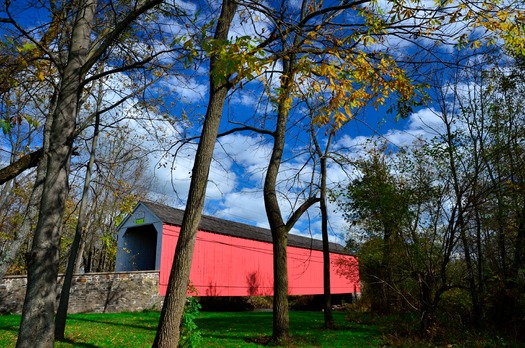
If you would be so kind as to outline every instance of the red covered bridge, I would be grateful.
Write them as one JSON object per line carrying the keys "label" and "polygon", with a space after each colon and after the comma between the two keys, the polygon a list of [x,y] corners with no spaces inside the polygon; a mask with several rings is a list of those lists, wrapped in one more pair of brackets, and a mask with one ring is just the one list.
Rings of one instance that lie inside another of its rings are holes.
{"label": "red covered bridge", "polygon": [[[271,232],[266,229],[203,215],[197,237],[190,277],[191,282],[201,296],[264,296],[273,294],[273,269]],[[119,225],[116,271],[160,270],[159,292],[165,295],[176,244],[184,212],[181,210],[149,202],[140,202],[129,216]],[[288,244],[289,295],[311,295],[323,293],[323,272],[322,241],[290,234]],[[331,278],[331,294],[348,294],[360,291],[358,267],[356,258],[344,251],[341,245],[330,242]]]}

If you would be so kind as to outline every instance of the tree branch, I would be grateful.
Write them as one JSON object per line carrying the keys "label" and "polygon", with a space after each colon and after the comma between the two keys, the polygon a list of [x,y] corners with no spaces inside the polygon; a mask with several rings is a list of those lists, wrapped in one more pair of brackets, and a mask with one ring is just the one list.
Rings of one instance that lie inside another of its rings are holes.
{"label": "tree branch", "polygon": [[90,53],[88,58],[82,69],[84,75],[91,68],[113,43],[123,32],[129,28],[130,24],[134,22],[138,17],[146,12],[152,8],[162,3],[162,0],[146,0],[141,6],[137,8],[133,11],[121,21],[116,24],[115,28],[106,35],[99,40],[100,44],[94,51]]}
{"label": "tree branch", "polygon": [[218,137],[222,137],[236,132],[243,131],[252,131],[256,133],[274,136],[274,132],[269,130],[263,129],[258,128],[250,126],[243,126],[241,127],[233,128],[227,131],[218,134]]}
{"label": "tree branch", "polygon": [[40,149],[23,156],[18,160],[11,164],[1,169],[0,170],[0,185],[1,185],[12,179],[16,178],[21,173],[28,169],[36,166],[43,155],[43,149]]}
{"label": "tree branch", "polygon": [[286,223],[286,231],[287,229],[288,233],[298,220],[303,214],[307,210],[313,205],[316,203],[320,202],[320,198],[318,197],[309,197],[306,201],[302,203],[300,207],[294,211],[292,215]]}

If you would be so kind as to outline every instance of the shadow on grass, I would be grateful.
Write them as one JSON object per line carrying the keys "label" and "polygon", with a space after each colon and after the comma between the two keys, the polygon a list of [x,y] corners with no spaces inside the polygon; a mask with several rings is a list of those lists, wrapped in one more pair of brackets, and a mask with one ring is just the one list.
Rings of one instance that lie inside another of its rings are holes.
{"label": "shadow on grass", "polygon": [[[159,317],[158,314],[155,316],[144,314],[144,316],[139,314],[141,321],[145,325],[138,325],[134,323],[126,322],[117,322],[117,320],[121,320],[127,316],[125,315],[114,318],[116,319],[111,320],[94,317],[90,318],[79,316],[74,316],[68,317],[68,321],[77,321],[97,323],[102,324],[116,326],[132,328],[150,331],[156,331],[157,329]],[[129,315],[130,320],[136,321],[137,313]]]}
{"label": "shadow on grass", "polygon": [[202,317],[195,318],[195,322],[200,330],[214,332],[229,332],[234,329],[236,334],[246,334],[250,333],[251,334],[259,332],[266,333],[271,332],[272,324],[272,316],[265,313],[259,313],[243,312],[242,314],[234,315],[232,313],[216,315],[207,313]]}
{"label": "shadow on grass", "polygon": [[61,340],[57,340],[57,342],[66,343],[71,345],[75,347],[92,348],[101,348],[103,347],[87,343],[82,342],[78,342],[70,339],[65,339]]}
{"label": "shadow on grass", "polygon": [[[290,331],[291,337],[290,346],[294,347],[309,346],[320,346],[334,342],[335,346],[345,346],[344,344],[350,342],[363,342],[369,337],[379,337],[378,326],[346,322],[346,315],[342,313],[335,316],[337,329],[333,330],[325,330],[323,312],[302,312],[300,313],[290,313]],[[203,317],[197,318],[195,321],[203,336],[219,340],[229,340],[242,341],[260,346],[274,346],[271,337],[273,324],[272,319],[272,313],[243,312],[241,313],[204,313]]]}
{"label": "shadow on grass", "polygon": [[18,332],[19,328],[18,324],[17,326],[8,326],[10,327],[4,326],[0,326],[0,332],[4,331],[8,332],[9,331],[14,332]]}

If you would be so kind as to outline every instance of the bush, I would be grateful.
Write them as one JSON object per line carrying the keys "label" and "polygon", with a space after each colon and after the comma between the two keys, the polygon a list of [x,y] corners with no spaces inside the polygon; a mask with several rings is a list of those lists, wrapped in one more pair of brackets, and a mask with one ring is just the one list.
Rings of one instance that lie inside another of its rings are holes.
{"label": "bush", "polygon": [[182,318],[181,325],[179,347],[199,347],[202,340],[202,336],[197,325],[196,326],[195,320],[198,316],[201,308],[201,306],[197,298],[192,296],[188,297],[186,302],[184,314]]}

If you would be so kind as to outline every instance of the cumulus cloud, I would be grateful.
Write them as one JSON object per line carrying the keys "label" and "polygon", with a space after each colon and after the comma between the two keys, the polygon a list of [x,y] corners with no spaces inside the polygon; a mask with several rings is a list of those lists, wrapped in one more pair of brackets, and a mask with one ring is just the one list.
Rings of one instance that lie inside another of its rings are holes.
{"label": "cumulus cloud", "polygon": [[261,189],[252,189],[248,188],[235,192],[231,192],[225,196],[220,206],[213,215],[228,220],[233,220],[260,227],[268,228],[268,224],[264,204],[263,195]]}

